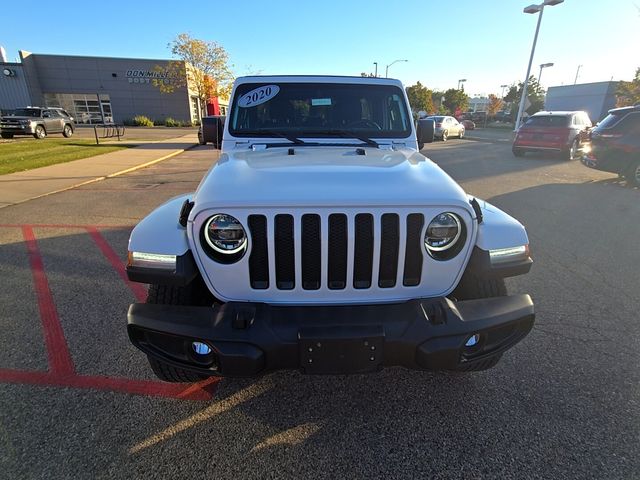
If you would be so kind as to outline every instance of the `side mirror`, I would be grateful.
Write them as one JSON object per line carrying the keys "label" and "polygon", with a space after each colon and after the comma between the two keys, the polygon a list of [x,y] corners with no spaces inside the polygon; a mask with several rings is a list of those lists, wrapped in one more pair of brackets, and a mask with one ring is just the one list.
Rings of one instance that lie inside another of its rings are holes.
{"label": "side mirror", "polygon": [[434,141],[435,129],[435,121],[432,119],[422,119],[417,121],[417,142],[420,150],[422,149],[425,143],[431,143]]}

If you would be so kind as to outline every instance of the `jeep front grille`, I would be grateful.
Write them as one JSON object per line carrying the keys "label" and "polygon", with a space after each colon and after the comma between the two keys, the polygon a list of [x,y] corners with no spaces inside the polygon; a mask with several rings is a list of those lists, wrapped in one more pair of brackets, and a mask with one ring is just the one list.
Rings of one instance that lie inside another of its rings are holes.
{"label": "jeep front grille", "polygon": [[[376,281],[379,288],[394,288],[400,281],[405,288],[420,285],[423,266],[422,231],[424,224],[424,214],[412,213],[402,217],[394,212],[375,216],[371,213],[332,213],[324,218],[316,214],[304,214],[298,217],[288,214],[275,214],[270,222],[265,215],[248,215],[248,224],[252,245],[249,261],[249,277],[251,288],[258,290],[270,288],[269,278],[275,279],[275,288],[279,290],[292,290],[299,285],[305,290],[317,290],[323,288],[331,290],[342,290],[349,286],[355,289],[369,289]],[[300,235],[300,248],[296,251],[296,235]],[[274,259],[268,259],[271,251]],[[301,278],[296,278],[297,270]],[[267,226],[272,225],[271,232]],[[328,230],[323,234],[323,228]]]}

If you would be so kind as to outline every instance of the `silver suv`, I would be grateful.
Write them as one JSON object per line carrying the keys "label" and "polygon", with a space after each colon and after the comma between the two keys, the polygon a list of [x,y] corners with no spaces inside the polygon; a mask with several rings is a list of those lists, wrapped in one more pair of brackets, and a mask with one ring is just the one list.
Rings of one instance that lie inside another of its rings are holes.
{"label": "silver suv", "polygon": [[12,114],[0,118],[0,130],[2,139],[10,139],[17,135],[32,135],[37,139],[43,139],[49,134],[58,133],[62,133],[64,137],[68,138],[73,135],[75,128],[74,119],[64,110],[60,108],[50,108],[28,107],[14,110]]}

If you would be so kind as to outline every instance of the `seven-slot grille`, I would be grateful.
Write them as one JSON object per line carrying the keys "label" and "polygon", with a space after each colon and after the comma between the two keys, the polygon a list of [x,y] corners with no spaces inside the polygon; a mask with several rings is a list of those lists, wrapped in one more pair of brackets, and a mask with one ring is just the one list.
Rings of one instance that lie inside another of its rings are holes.
{"label": "seven-slot grille", "polygon": [[[274,287],[279,290],[290,290],[301,286],[303,290],[317,290],[321,288],[332,290],[342,290],[348,287],[356,289],[369,289],[376,283],[379,288],[392,288],[400,283],[406,287],[420,285],[423,262],[422,235],[424,216],[420,212],[401,216],[395,213],[386,213],[374,216],[370,213],[358,213],[349,218],[345,213],[331,213],[323,220],[319,214],[304,214],[298,217],[288,214],[276,214],[270,223],[265,215],[249,215],[248,224],[252,245],[249,261],[250,284],[253,289],[260,290]],[[300,235],[300,248],[296,251],[296,235]],[[272,236],[273,248],[270,253],[268,235]],[[267,224],[273,225],[272,231],[268,230]],[[269,256],[272,251],[274,258],[270,261]],[[296,270],[296,262],[299,262],[300,268]],[[275,281],[275,285],[270,285],[270,280]],[[270,266],[276,271],[269,272]]]}

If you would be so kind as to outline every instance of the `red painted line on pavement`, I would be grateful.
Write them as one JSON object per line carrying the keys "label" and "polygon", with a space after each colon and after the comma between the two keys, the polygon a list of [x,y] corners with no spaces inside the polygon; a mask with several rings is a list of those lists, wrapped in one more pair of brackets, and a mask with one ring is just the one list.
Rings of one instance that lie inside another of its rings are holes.
{"label": "red painted line on pavement", "polygon": [[128,279],[124,265],[122,261],[98,230],[98,229],[92,226],[87,226],[86,229],[103,254],[111,264],[112,266],[127,285],[132,291],[139,302],[144,302],[147,296],[147,289],[143,284],[132,282]]}
{"label": "red painted line on pavement", "polygon": [[125,229],[133,229],[135,225],[97,225],[75,224],[0,224],[0,228],[21,228],[25,227],[36,228],[48,228],[71,229],[84,229],[88,228],[105,229],[112,229],[116,230]]}
{"label": "red painted line on pavement", "polygon": [[149,396],[194,400],[208,400],[212,399],[219,379],[213,378],[185,387],[185,385],[143,380],[135,380],[123,378],[99,376],[89,376],[72,374],[66,375],[61,375],[35,371],[22,371],[7,369],[0,369],[0,382],[18,384],[75,388],[115,392]]}
{"label": "red painted line on pavement", "polygon": [[22,231],[26,245],[34,282],[35,289],[48,357],[50,371],[55,374],[74,374],[74,367],[57,311],[45,272],[43,262],[33,230],[30,226],[23,226]]}

